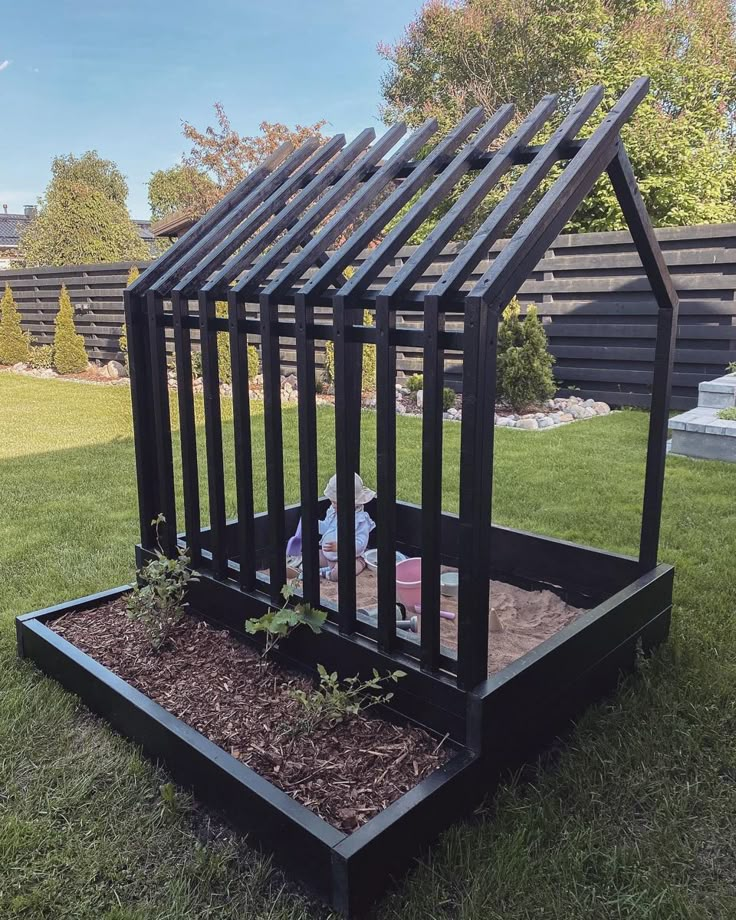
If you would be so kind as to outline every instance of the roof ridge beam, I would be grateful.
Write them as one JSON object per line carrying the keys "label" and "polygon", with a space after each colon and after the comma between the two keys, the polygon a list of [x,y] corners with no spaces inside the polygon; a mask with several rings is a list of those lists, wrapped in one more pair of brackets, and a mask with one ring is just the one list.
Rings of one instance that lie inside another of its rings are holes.
{"label": "roof ridge beam", "polygon": [[[344,146],[346,136],[339,134],[317,148],[307,161],[301,165],[299,169],[276,186],[272,186],[272,193],[256,209],[241,222],[213,249],[184,277],[176,284],[175,290],[180,293],[190,291],[207,279],[209,275],[220,267],[239,247],[243,246],[260,227],[283,207],[290,197],[298,192],[303,186],[314,178],[322,167]],[[314,151],[314,143],[310,147]]]}
{"label": "roof ridge beam", "polygon": [[[401,167],[425,145],[436,131],[438,124],[435,118],[428,118],[405,142],[397,152],[376,171],[333,217],[323,229],[304,245],[300,253],[288,263],[278,277],[267,286],[264,293],[275,295],[287,285],[297,283],[302,276],[316,261],[321,259],[343,230],[353,222],[395,178]],[[333,269],[333,277],[342,273]]]}
{"label": "roof ridge beam", "polygon": [[201,242],[229,211],[233,208],[266,178],[273,170],[277,168],[294,149],[293,144],[287,140],[258,166],[242,179],[240,183],[207,212],[175,243],[146,269],[130,286],[129,291],[137,296],[147,291],[149,287],[178,261],[183,259]]}
{"label": "roof ridge beam", "polygon": [[[517,130],[494,156],[485,169],[479,174],[440,220],[423,242],[407,260],[381,292],[382,296],[392,297],[413,286],[427,266],[452,238],[459,228],[463,226],[502,176],[515,164],[514,154],[518,147],[532,139],[552,114],[557,98],[557,94],[550,94],[542,99]],[[553,146],[556,158],[557,145]],[[565,137],[570,133],[563,130]],[[458,253],[456,260],[462,257]]]}
{"label": "roof ridge beam", "polygon": [[467,172],[472,156],[486,148],[500,133],[513,116],[514,107],[509,104],[500,107],[477,133],[456,155],[446,169],[440,173],[396,226],[387,235],[337,294],[343,299],[357,295],[370,284],[411,235],[445,198],[447,194]]}
{"label": "roof ridge beam", "polygon": [[208,293],[227,286],[252,264],[282,232],[289,229],[299,221],[300,216],[327,187],[338,181],[345,168],[354,162],[372,141],[375,136],[374,128],[364,130],[311,180],[286,206],[283,210],[276,214],[271,222],[241,250],[234,255],[212,278],[203,285],[202,291]]}
{"label": "roof ridge beam", "polygon": [[487,257],[491,246],[499,239],[502,233],[546,177],[558,159],[562,146],[574,138],[603,99],[604,91],[601,86],[592,86],[581,98],[539,151],[534,160],[492,211],[429,292],[435,296],[444,297],[458,291],[481,260]]}
{"label": "roof ridge beam", "polygon": [[492,303],[500,308],[510,300],[591,189],[596,180],[607,168],[617,151],[620,131],[649,90],[649,77],[641,77],[634,81],[618,100],[578,153],[538,203],[488,269],[470,291],[468,297],[481,299],[486,304]]}
{"label": "roof ridge beam", "polygon": [[406,131],[406,125],[402,123],[393,126],[380,138],[366,152],[338,182],[302,216],[296,225],[257,262],[235,286],[234,290],[238,293],[253,289],[265,280],[284,258],[309,239],[312,232],[343,200],[357,184],[364,180],[366,174],[394,145]]}

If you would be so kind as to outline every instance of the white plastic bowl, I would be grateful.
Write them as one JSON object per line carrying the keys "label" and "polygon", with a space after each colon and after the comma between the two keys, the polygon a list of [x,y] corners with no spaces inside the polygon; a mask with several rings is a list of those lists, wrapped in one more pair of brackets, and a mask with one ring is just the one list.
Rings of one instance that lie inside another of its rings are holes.
{"label": "white plastic bowl", "polygon": [[[377,549],[373,548],[374,549],[368,549],[363,555],[364,558],[368,567],[371,571],[376,572],[378,565],[377,557],[378,557]],[[407,558],[405,555],[397,551],[396,554],[396,563],[403,561]]]}
{"label": "white plastic bowl", "polygon": [[450,571],[442,574],[440,578],[440,590],[442,595],[449,597],[456,597],[458,592],[459,577],[457,572]]}

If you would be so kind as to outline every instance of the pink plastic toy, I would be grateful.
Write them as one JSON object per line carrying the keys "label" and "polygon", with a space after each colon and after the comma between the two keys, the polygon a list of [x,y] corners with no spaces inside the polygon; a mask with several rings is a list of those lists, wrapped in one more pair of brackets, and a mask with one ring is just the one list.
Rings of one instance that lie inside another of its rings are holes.
{"label": "pink plastic toy", "polygon": [[[412,557],[396,564],[396,585],[398,600],[408,608],[413,609],[416,613],[421,614],[421,557]],[[455,614],[448,611],[440,610],[440,617],[455,620]]]}

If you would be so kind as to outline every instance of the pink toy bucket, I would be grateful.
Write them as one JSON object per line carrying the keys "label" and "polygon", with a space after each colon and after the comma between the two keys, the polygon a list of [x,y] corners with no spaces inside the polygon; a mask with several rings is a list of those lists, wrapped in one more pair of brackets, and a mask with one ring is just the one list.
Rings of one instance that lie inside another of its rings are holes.
{"label": "pink toy bucket", "polygon": [[398,600],[408,608],[412,609],[421,602],[421,558],[413,557],[400,562],[396,566],[396,585]]}

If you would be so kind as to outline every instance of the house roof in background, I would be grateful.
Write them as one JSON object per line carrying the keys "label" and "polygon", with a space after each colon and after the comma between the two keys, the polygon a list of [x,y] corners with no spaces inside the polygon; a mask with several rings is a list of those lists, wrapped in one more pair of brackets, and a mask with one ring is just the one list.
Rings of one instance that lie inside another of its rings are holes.
{"label": "house roof in background", "polygon": [[[18,248],[20,235],[33,218],[24,214],[13,214],[0,212],[0,248]],[[141,239],[149,245],[154,241],[154,236],[151,230],[151,222],[143,220],[133,220]]]}

